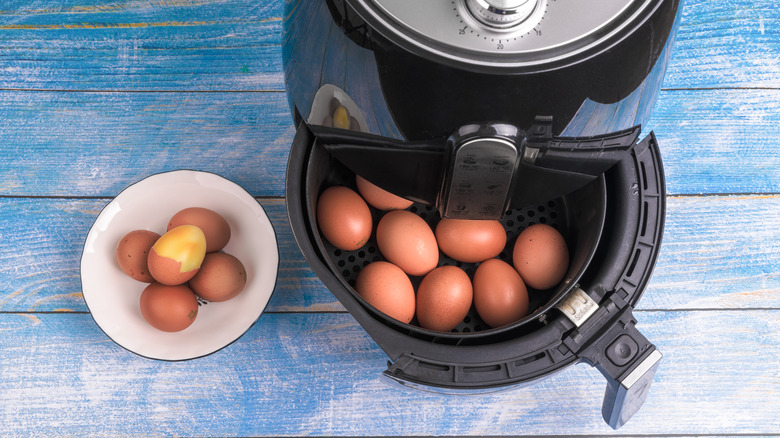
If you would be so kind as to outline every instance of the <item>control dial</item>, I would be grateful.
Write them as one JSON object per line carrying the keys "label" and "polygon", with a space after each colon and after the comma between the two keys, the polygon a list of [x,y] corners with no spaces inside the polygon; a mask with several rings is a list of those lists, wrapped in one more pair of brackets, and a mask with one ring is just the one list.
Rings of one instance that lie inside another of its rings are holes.
{"label": "control dial", "polygon": [[495,30],[508,30],[521,23],[531,15],[537,6],[540,0],[466,0],[466,6],[473,17],[483,24]]}

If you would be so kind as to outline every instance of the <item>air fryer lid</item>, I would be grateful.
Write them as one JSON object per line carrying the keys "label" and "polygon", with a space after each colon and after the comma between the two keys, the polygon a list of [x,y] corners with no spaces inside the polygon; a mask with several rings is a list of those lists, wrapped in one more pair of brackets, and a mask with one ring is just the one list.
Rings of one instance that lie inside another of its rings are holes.
{"label": "air fryer lid", "polygon": [[609,46],[629,32],[631,27],[643,22],[658,4],[658,0],[602,0],[596,5],[587,1],[547,0],[475,0],[453,1],[383,0],[357,0],[352,3],[390,40],[397,44],[426,51],[430,54],[460,62],[502,67],[537,67],[565,61],[569,62],[586,57]]}

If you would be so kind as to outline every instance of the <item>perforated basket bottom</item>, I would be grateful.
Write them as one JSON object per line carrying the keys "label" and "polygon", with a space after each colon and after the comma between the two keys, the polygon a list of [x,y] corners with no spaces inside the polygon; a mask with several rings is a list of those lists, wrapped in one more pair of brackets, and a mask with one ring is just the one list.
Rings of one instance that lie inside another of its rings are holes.
{"label": "perforated basket bottom", "polygon": [[[508,211],[501,222],[507,232],[507,245],[497,258],[512,265],[512,252],[516,237],[526,228],[537,223],[546,224],[555,228],[563,235],[565,240],[569,242],[566,230],[567,212],[563,200],[553,200],[541,205]],[[365,246],[355,251],[346,251],[338,249],[323,239],[327,251],[338,272],[350,286],[354,288],[358,274],[363,267],[375,261],[385,260],[380,252],[375,239],[376,225],[384,213],[371,207],[374,225],[371,238]],[[466,333],[482,331],[491,328],[481,320],[473,305],[470,311],[461,323],[451,331],[454,333]],[[414,204],[409,209],[427,222],[433,231],[441,218],[437,210],[432,206],[421,204]],[[472,280],[478,264],[457,261],[440,252],[439,266],[457,266],[463,269]],[[547,302],[550,297],[548,293],[529,288],[530,306],[531,312]],[[423,277],[410,277],[416,290]],[[417,325],[416,317],[410,324]]]}

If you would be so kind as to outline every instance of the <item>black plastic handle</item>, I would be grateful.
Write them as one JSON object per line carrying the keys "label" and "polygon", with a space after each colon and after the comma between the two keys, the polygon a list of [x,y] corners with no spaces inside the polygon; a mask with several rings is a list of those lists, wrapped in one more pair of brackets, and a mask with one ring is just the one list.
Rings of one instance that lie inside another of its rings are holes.
{"label": "black plastic handle", "polygon": [[437,206],[442,216],[469,219],[499,219],[507,208],[516,208],[548,201],[567,194],[591,182],[621,160],[629,159],[640,130],[639,126],[626,130],[594,137],[555,137],[551,136],[552,118],[538,116],[535,124],[526,132],[505,124],[466,125],[448,139],[433,139],[422,141],[405,141],[366,133],[312,125],[308,126],[318,143],[349,169],[387,191],[411,200]]}
{"label": "black plastic handle", "polygon": [[[586,344],[577,352],[578,356],[598,369],[608,381],[602,407],[602,414],[605,421],[614,429],[622,427],[639,409],[644,403],[662,356],[659,350],[636,329],[636,320],[632,314],[630,305],[622,308],[625,303],[619,304],[610,299],[606,304],[601,306],[592,317],[596,326],[609,327],[606,331],[600,334],[589,334],[589,329],[585,326],[563,342],[575,352],[580,347],[575,339],[588,339]],[[603,325],[597,322],[605,319],[610,321]]]}

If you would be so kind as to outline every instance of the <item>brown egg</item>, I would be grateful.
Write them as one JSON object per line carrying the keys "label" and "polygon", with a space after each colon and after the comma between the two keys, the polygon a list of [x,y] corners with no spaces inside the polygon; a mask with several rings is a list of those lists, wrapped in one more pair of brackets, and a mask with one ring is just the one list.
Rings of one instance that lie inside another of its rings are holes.
{"label": "brown egg", "polygon": [[401,209],[405,209],[411,206],[413,202],[393,194],[377,186],[358,175],[356,179],[357,188],[361,195],[369,204],[378,209],[384,211]]}
{"label": "brown egg", "polygon": [[149,252],[156,240],[160,238],[160,234],[147,230],[135,230],[126,234],[119,242],[116,249],[116,259],[121,270],[133,279],[146,283],[150,283],[154,280],[149,272],[147,261]]}
{"label": "brown egg", "polygon": [[181,225],[192,225],[196,226],[202,230],[206,238],[206,252],[212,252],[219,251],[225,247],[229,241],[231,236],[231,229],[226,219],[216,212],[209,209],[198,207],[190,207],[177,212],[170,220],[167,227],[168,231]]}
{"label": "brown egg", "polygon": [[350,251],[359,249],[366,244],[371,235],[373,223],[370,210],[367,204],[355,191],[343,186],[334,186],[328,188],[321,193],[317,203],[317,220],[321,233],[331,244],[340,249]]}
{"label": "brown egg", "polygon": [[361,297],[378,310],[390,317],[405,323],[409,323],[415,315],[415,295],[413,286],[409,278],[399,267],[384,261],[376,261],[364,267],[359,273],[356,281],[355,290]]}
{"label": "brown egg", "polygon": [[444,218],[437,225],[435,234],[439,247],[444,254],[458,261],[469,263],[477,263],[498,256],[506,245],[506,232],[502,224],[496,220],[478,220],[450,219]]}
{"label": "brown egg", "polygon": [[500,327],[517,321],[528,315],[529,305],[529,299],[527,289],[522,279],[511,265],[498,259],[490,259],[480,264],[475,272],[473,281],[474,303],[477,312],[484,322],[492,327]]}
{"label": "brown egg", "polygon": [[238,295],[243,289],[247,281],[246,269],[239,259],[229,254],[223,252],[207,253],[202,264],[196,275],[187,283],[196,295],[206,300],[214,302],[226,301]]}
{"label": "brown egg", "polygon": [[471,280],[463,270],[454,266],[442,266],[433,270],[424,277],[418,288],[417,295],[417,318],[420,326],[424,328],[442,332],[449,332],[463,321],[471,307],[473,295]]}
{"label": "brown egg", "polygon": [[381,218],[377,227],[376,238],[378,247],[383,256],[390,262],[396,265],[409,275],[420,276],[427,274],[437,266],[439,258],[439,252],[434,233],[425,221],[414,213],[404,210],[395,210],[387,213]]}
{"label": "brown egg", "polygon": [[157,283],[152,283],[143,290],[140,300],[140,307],[143,317],[154,327],[165,332],[177,332],[189,327],[194,321],[198,313],[198,305],[196,297],[192,291],[185,285],[168,286]]}
{"label": "brown egg", "polygon": [[182,284],[190,280],[197,272],[206,254],[206,242],[204,233],[197,227],[193,225],[182,225],[168,231],[157,240],[149,253],[148,262],[149,270],[152,276],[157,282],[167,285],[175,285]]}
{"label": "brown egg", "polygon": [[515,242],[513,250],[513,265],[528,286],[532,288],[541,290],[551,288],[561,282],[568,271],[569,261],[569,252],[563,236],[554,228],[545,224],[535,224],[522,231]]}

